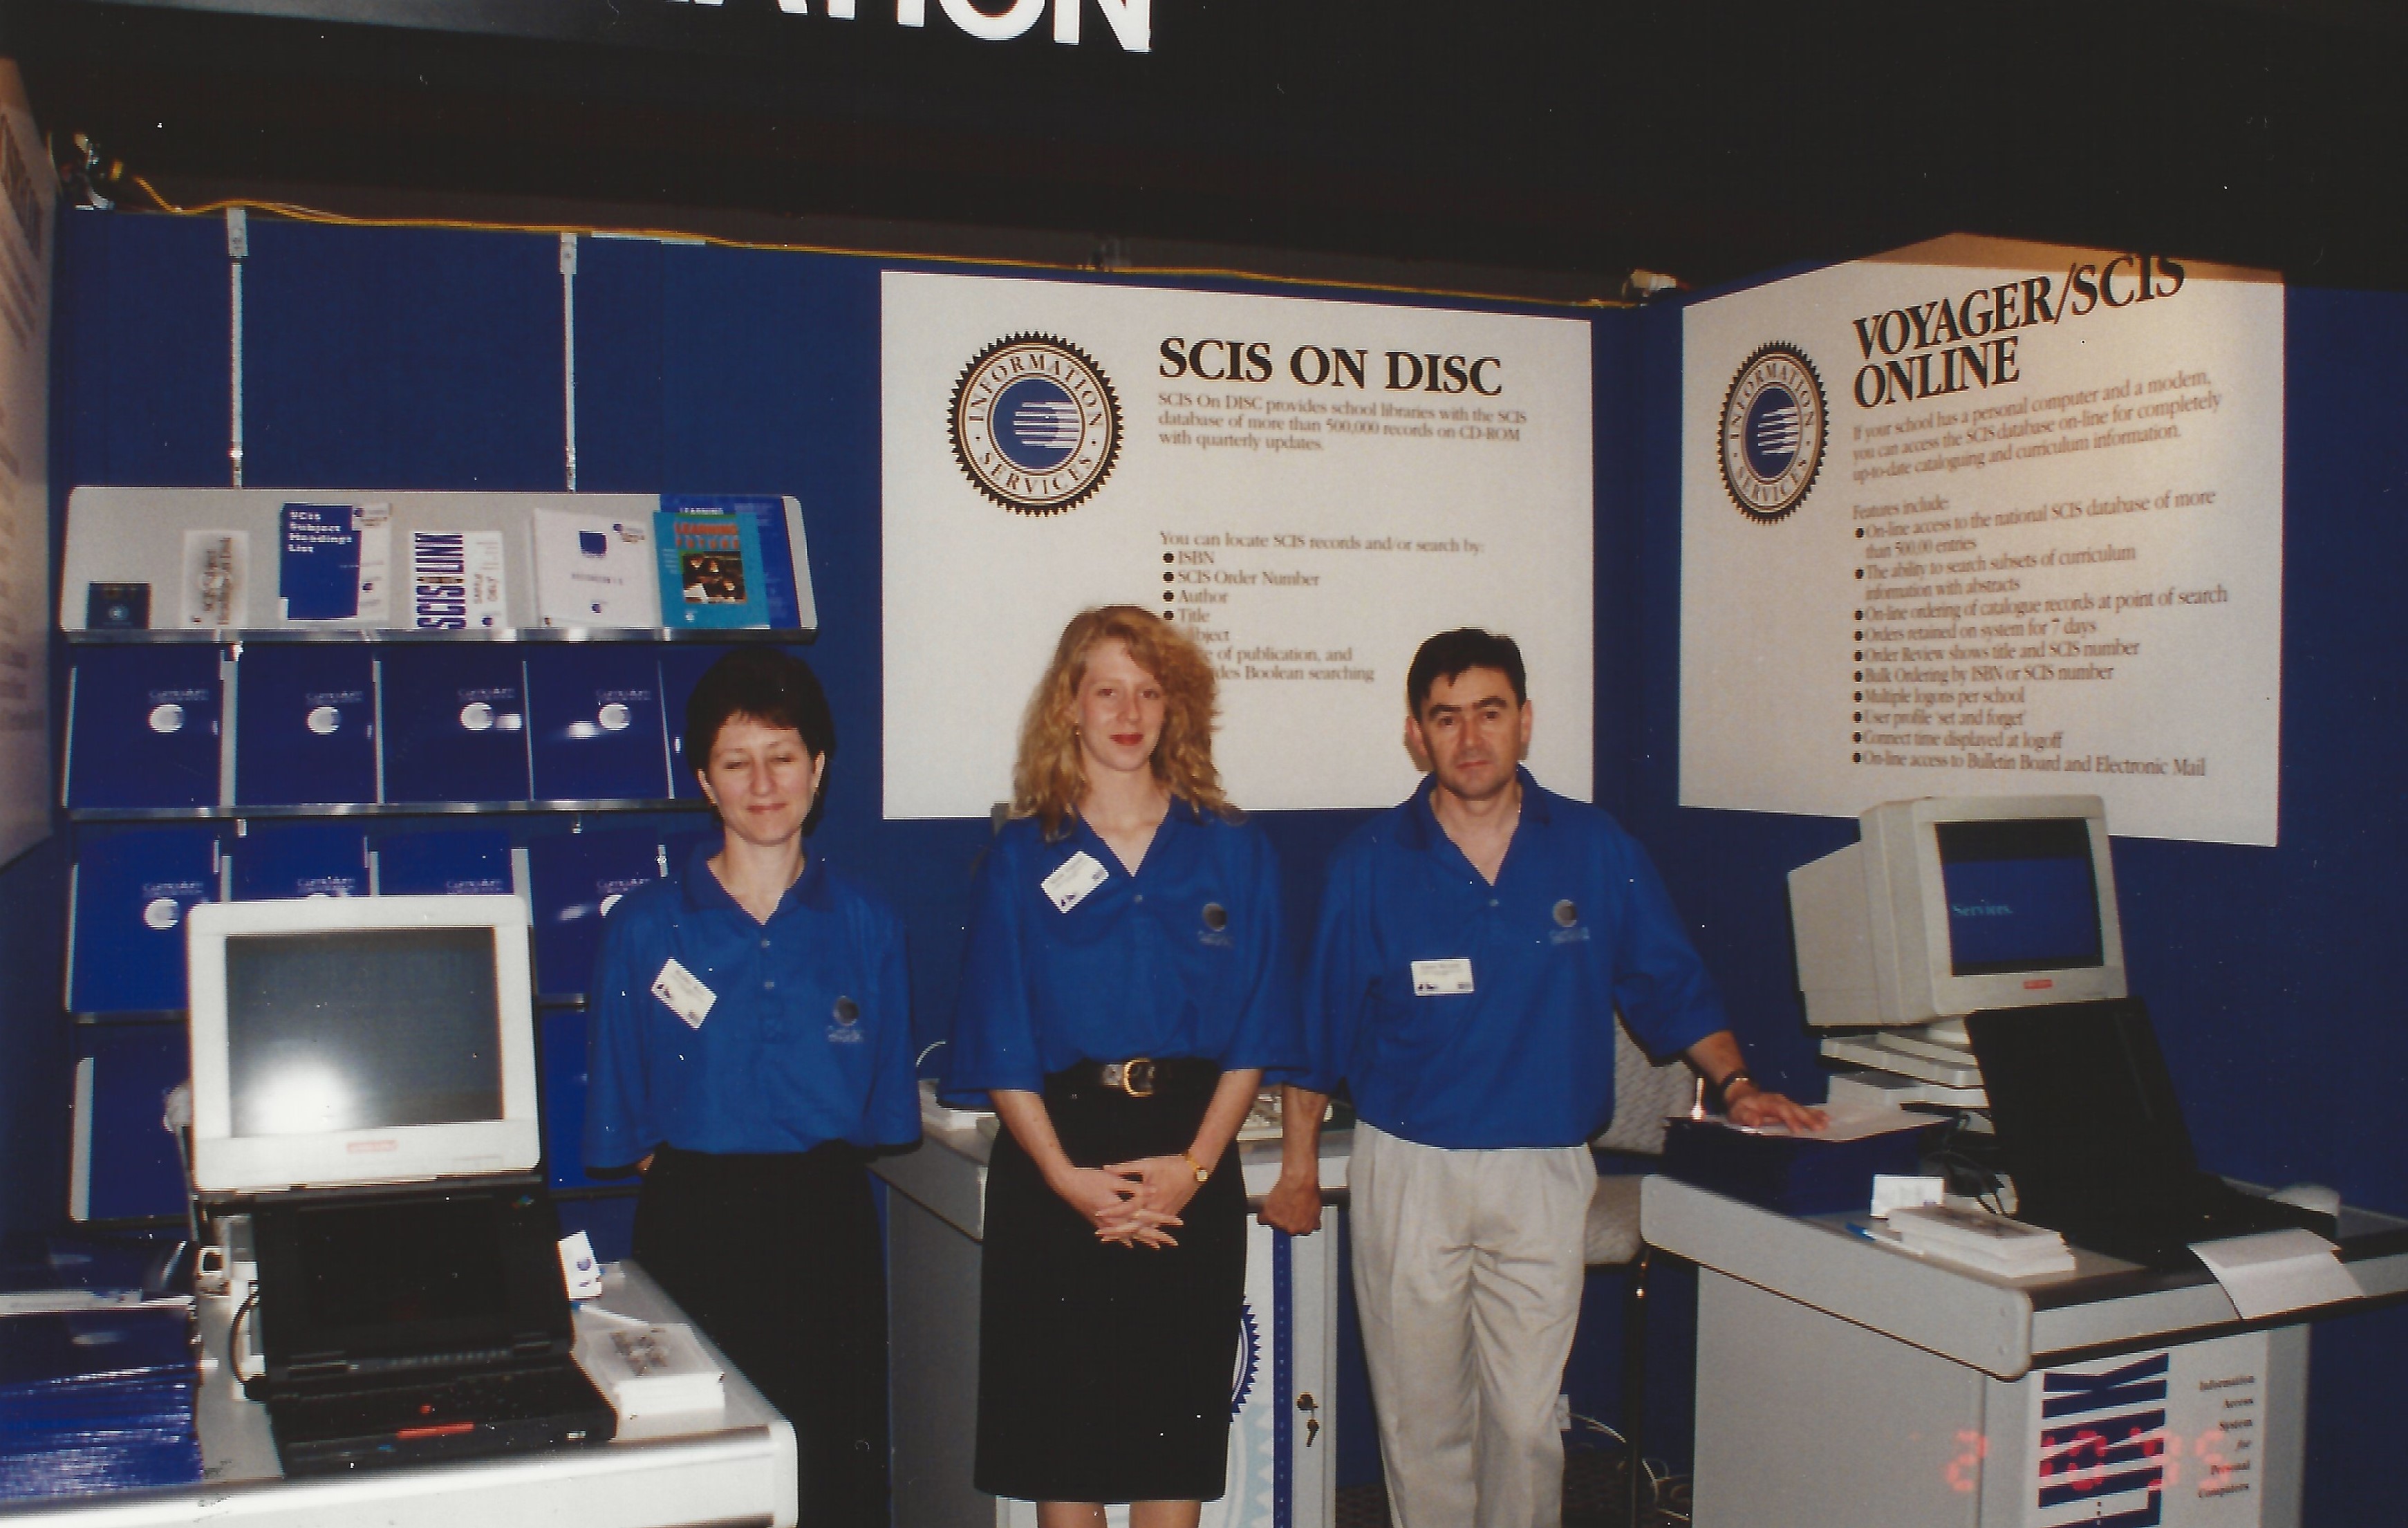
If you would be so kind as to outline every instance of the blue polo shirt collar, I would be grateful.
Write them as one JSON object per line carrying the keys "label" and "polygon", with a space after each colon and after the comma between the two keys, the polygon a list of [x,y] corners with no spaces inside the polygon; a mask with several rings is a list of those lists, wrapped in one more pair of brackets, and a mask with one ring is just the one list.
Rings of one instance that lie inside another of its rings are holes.
{"label": "blue polo shirt collar", "polygon": [[[1069,843],[1087,852],[1104,865],[1108,871],[1125,878],[1131,877],[1118,856],[1084,818],[1074,812],[1068,819],[1068,830],[1065,838],[1056,843]],[[1162,825],[1157,830],[1157,838],[1200,824],[1202,817],[1201,810],[1182,797],[1174,796]],[[1156,861],[1155,845],[1151,845],[1140,864],[1140,871]]]}
{"label": "blue polo shirt collar", "polygon": [[[749,919],[752,916],[726,889],[708,864],[720,846],[707,843],[695,846],[681,878],[685,907],[695,912],[718,911],[732,912]],[[823,913],[834,905],[824,857],[807,850],[802,874],[782,894],[771,921],[798,907]]]}
{"label": "blue polo shirt collar", "polygon": [[[1398,841],[1403,847],[1427,853],[1441,844],[1453,848],[1453,842],[1436,821],[1432,800],[1437,783],[1435,774],[1427,774],[1410,800],[1398,831]],[[1553,821],[1549,793],[1540,786],[1526,767],[1517,765],[1516,773],[1522,791],[1522,820],[1544,827]]]}

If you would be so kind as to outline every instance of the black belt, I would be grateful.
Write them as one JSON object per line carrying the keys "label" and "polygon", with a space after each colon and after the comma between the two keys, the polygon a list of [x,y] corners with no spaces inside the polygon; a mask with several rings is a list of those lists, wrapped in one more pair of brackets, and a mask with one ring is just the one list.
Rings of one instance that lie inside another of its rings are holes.
{"label": "black belt", "polygon": [[1082,1061],[1049,1077],[1049,1084],[1078,1090],[1099,1089],[1137,1098],[1210,1090],[1216,1083],[1223,1070],[1217,1063],[1198,1058],[1140,1058],[1111,1062]]}

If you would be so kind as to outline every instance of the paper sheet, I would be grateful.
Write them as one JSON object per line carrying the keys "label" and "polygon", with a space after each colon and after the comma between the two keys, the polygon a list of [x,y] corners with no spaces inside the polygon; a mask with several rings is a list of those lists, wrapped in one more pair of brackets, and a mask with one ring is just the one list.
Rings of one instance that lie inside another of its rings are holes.
{"label": "paper sheet", "polygon": [[1877,1104],[1846,1103],[1820,1105],[1829,1121],[1823,1131],[1798,1131],[1777,1124],[1751,1127],[1731,1125],[1726,1117],[1709,1117],[1742,1133],[1770,1136],[1790,1136],[1833,1142],[1849,1142],[1898,1132],[1924,1128],[1942,1122],[1937,1116]]}
{"label": "paper sheet", "polygon": [[2285,1230],[2194,1244],[2192,1249],[2217,1278],[2243,1319],[2253,1319],[2362,1296],[2364,1292],[2347,1267],[2337,1260],[2333,1244],[2301,1228]]}

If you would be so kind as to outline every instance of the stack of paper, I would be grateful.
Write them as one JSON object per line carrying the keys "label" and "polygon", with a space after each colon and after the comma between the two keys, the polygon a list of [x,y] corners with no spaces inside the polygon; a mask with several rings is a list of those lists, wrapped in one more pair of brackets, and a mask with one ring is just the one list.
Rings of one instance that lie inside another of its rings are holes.
{"label": "stack of paper", "polygon": [[724,1404],[724,1373],[703,1349],[691,1328],[683,1324],[651,1324],[588,1308],[579,1311],[574,1354],[590,1379],[607,1395],[621,1418],[719,1409]]}
{"label": "stack of paper", "polygon": [[189,1309],[173,1305],[0,1316],[0,1499],[182,1485],[201,1478],[202,1462],[194,1412],[199,1369],[191,1346]]}
{"label": "stack of paper", "polygon": [[2072,1272],[2075,1261],[2060,1233],[1983,1211],[1943,1204],[1895,1208],[1886,1218],[1904,1247],[1928,1258],[2008,1277]]}
{"label": "stack of paper", "polygon": [[2338,1261],[2335,1245],[2303,1229],[2288,1229],[2194,1244],[2191,1250],[2214,1276],[2244,1319],[2257,1319],[2327,1304],[2363,1297],[2374,1291],[2362,1289],[2348,1267]]}

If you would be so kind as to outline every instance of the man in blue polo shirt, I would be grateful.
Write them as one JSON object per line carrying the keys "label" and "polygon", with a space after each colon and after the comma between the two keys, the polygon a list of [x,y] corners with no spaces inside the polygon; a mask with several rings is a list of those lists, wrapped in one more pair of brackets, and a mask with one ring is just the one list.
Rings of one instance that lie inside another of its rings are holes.
{"label": "man in blue polo shirt", "polygon": [[1710,982],[1645,852],[1603,812],[1546,791],[1518,766],[1533,728],[1521,653],[1510,638],[1469,628],[1430,638],[1409,669],[1406,744],[1431,774],[1412,798],[1358,830],[1333,857],[1306,994],[1307,1069],[1287,1080],[1283,1174],[1261,1212],[1268,1224],[1301,1235],[1318,1225],[1317,1146],[1323,1104],[1341,1081],[1350,1087],[1358,1116],[1350,1171],[1355,1291],[1379,1422],[1392,1518],[1399,1528],[1553,1528],[1560,1522],[1562,1449],[1553,1410],[1578,1316],[1586,1212],[1597,1176],[1585,1142],[1612,1117],[1616,1011],[1651,1055],[1683,1053],[1719,1093],[1735,1122],[1817,1128],[1823,1116],[1754,1084]]}

